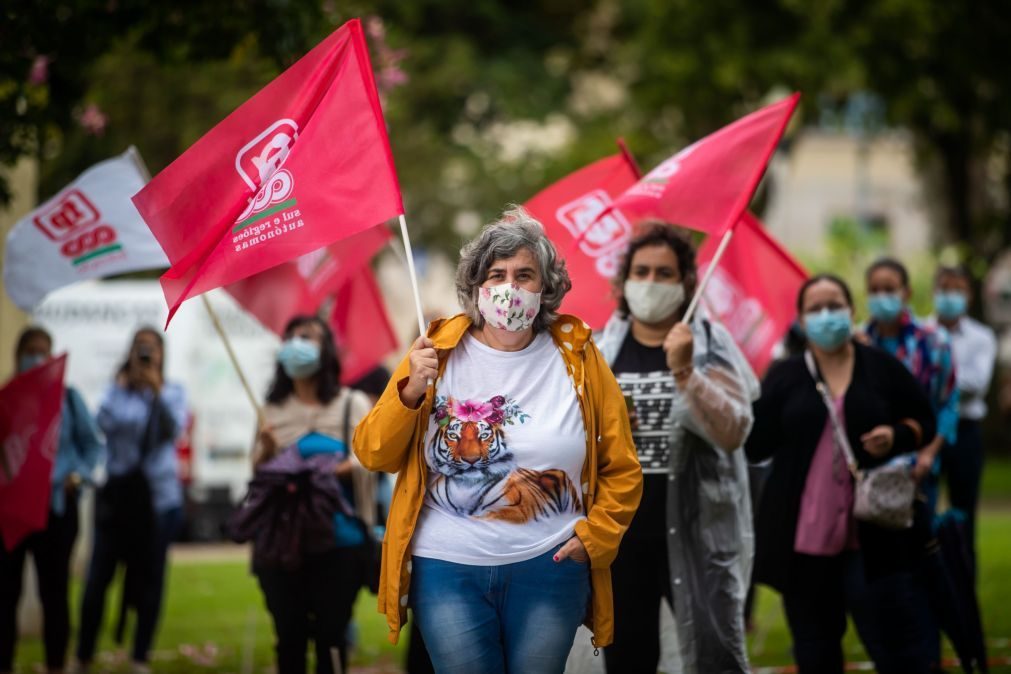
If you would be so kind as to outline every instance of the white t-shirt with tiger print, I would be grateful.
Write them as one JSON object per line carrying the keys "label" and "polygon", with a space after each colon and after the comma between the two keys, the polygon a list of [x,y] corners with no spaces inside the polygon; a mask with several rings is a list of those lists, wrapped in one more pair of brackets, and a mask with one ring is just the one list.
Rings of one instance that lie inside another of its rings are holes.
{"label": "white t-shirt with tiger print", "polygon": [[436,382],[436,398],[425,441],[425,456],[428,469],[427,492],[412,542],[413,555],[463,564],[490,566],[526,561],[545,553],[566,541],[583,515],[580,481],[586,453],[585,430],[576,393],[565,363],[548,332],[540,332],[529,346],[518,352],[498,351],[467,334],[451,353],[442,377]]}

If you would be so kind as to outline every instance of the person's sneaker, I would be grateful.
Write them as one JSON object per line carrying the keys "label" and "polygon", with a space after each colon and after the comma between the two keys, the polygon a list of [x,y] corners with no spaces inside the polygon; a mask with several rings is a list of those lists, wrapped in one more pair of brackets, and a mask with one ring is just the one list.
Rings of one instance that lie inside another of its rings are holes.
{"label": "person's sneaker", "polygon": [[75,661],[68,669],[68,674],[91,674],[92,671],[90,663],[86,663]]}
{"label": "person's sneaker", "polygon": [[134,661],[131,666],[131,670],[132,674],[152,674],[152,670],[148,663],[142,662]]}

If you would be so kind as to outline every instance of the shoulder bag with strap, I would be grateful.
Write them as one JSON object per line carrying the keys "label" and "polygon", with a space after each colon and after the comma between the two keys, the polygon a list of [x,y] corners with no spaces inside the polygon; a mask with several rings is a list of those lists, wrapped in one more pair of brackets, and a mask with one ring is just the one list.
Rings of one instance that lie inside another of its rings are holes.
{"label": "shoulder bag with strap", "polygon": [[835,440],[835,448],[842,451],[855,482],[853,514],[856,519],[890,529],[907,529],[913,524],[913,504],[917,487],[907,460],[893,460],[876,468],[864,470],[859,468],[845,430],[840,421],[830,394],[817,369],[812,352],[806,351],[804,356],[807,367],[816,383],[816,387],[827,409]]}

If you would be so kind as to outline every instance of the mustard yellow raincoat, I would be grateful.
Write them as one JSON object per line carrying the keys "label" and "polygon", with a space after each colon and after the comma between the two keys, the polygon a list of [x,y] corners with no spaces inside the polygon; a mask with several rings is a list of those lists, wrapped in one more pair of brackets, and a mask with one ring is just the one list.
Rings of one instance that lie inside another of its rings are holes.
{"label": "mustard yellow raincoat", "polygon": [[[601,648],[613,640],[613,611],[610,566],[618,551],[619,544],[640,502],[642,479],[623,396],[607,363],[591,340],[591,329],[578,318],[561,315],[549,331],[568,369],[576,391],[586,431],[586,459],[582,474],[582,491],[586,519],[577,523],[574,529],[590,557],[592,595],[586,623],[593,632],[593,644]],[[409,547],[426,492],[427,470],[423,448],[435,389],[431,386],[417,410],[404,406],[398,394],[409,378],[409,361],[405,356],[373,411],[356,426],[353,442],[354,451],[363,467],[398,474],[382,549],[382,566],[377,609],[387,617],[390,642],[395,644],[406,619],[411,568]],[[448,356],[471,326],[471,320],[463,314],[432,322],[427,333],[439,354],[439,374],[443,374]]]}

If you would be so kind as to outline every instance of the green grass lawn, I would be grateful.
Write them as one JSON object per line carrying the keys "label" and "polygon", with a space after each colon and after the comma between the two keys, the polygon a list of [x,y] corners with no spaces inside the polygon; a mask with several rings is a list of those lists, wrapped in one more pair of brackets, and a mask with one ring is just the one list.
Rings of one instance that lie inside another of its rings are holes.
{"label": "green grass lawn", "polygon": [[[219,561],[186,561],[172,564],[165,609],[152,667],[157,672],[272,672],[272,630],[260,592],[244,561],[232,559]],[[993,461],[988,465],[984,488],[986,502],[979,525],[980,593],[991,656],[1011,659],[1011,461]],[[355,609],[359,647],[351,659],[358,672],[397,672],[403,659],[403,643],[396,648],[387,643],[385,619],[375,612],[375,597],[362,593]],[[789,635],[785,626],[778,596],[763,588],[756,613],[756,629],[749,644],[755,667],[787,665],[791,662]],[[110,641],[113,607],[118,606],[118,598],[111,595],[107,604],[107,624],[100,644],[102,671],[127,671],[122,652]],[[42,647],[39,639],[28,638],[19,643],[18,672],[41,672]],[[845,646],[848,659],[867,660],[852,630],[848,632]],[[73,589],[73,612],[76,620],[81,588],[77,583]],[[1011,667],[996,667],[991,672],[1011,672]]]}

